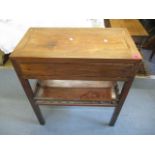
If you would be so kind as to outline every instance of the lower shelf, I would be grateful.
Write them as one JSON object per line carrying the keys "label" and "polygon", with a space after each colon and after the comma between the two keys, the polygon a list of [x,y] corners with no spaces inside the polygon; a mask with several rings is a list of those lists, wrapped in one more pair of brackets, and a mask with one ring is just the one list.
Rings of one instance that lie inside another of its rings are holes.
{"label": "lower shelf", "polygon": [[100,81],[87,81],[67,80],[44,80],[38,82],[34,98],[37,104],[46,105],[68,105],[93,106],[117,106],[116,101],[117,97],[116,93],[115,88],[116,83],[107,81],[106,82]]}

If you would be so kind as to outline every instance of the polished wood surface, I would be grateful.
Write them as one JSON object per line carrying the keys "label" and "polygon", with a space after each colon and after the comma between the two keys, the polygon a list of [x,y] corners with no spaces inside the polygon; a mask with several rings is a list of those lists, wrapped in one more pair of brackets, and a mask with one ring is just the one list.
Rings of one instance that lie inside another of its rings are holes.
{"label": "polished wood surface", "polygon": [[149,34],[148,33],[143,26],[139,21],[140,20],[134,19],[109,19],[109,23],[112,28],[127,28],[131,36],[146,36],[146,38]]}
{"label": "polished wood surface", "polygon": [[100,28],[30,28],[28,32],[27,32],[25,36],[14,51],[11,57],[34,58],[61,58],[94,59],[126,59],[135,60],[135,55],[137,60],[142,58],[138,51],[136,47],[127,30],[122,28],[110,28],[106,29]]}
{"label": "polished wood surface", "polygon": [[[44,124],[44,120],[38,105],[43,104],[47,104],[41,99],[49,98],[47,105],[68,105],[112,106],[116,108],[111,120],[110,125],[114,125],[126,98],[132,83],[132,81],[137,72],[142,59],[142,58],[129,33],[126,28],[109,28],[105,29],[101,28],[31,28],[29,30],[11,55],[11,59],[20,81],[27,96],[38,119],[40,124]],[[108,101],[109,103],[102,104],[98,103],[92,104],[70,104],[66,103],[60,104],[50,104],[50,98],[68,99],[75,99],[79,97],[80,100],[99,100]],[[78,84],[74,84],[69,81],[72,86],[77,88],[59,87],[49,87],[49,80],[84,80],[83,86],[90,85],[86,88],[77,87]],[[119,93],[119,91],[115,91],[116,98],[114,104],[113,101],[112,93],[116,86],[112,85],[117,81],[124,81],[124,86]],[[36,83],[36,88],[33,93],[28,80],[31,79],[48,80],[41,83]],[[106,84],[108,87],[101,88],[89,88],[94,85],[98,86],[103,81],[108,81]],[[93,83],[87,84],[86,80]],[[93,82],[99,81],[95,85]],[[112,86],[108,86],[108,82]],[[37,96],[39,91],[39,96]]]}

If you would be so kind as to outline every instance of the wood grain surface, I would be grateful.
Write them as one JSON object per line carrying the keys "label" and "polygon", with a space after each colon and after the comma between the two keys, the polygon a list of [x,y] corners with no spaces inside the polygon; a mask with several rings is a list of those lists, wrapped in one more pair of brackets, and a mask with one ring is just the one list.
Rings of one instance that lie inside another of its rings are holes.
{"label": "wood grain surface", "polygon": [[112,28],[127,28],[131,36],[146,36],[146,38],[149,34],[148,33],[143,26],[139,21],[140,20],[134,19],[109,19],[109,23]]}
{"label": "wood grain surface", "polygon": [[140,59],[142,58],[127,30],[123,28],[105,28],[107,29],[101,28],[30,28],[24,37],[18,45],[10,57],[33,58],[67,58],[90,59],[134,59],[135,54],[137,56],[136,59]]}
{"label": "wood grain surface", "polygon": [[111,103],[113,96],[115,100],[116,99],[114,94],[113,93],[115,83],[114,82],[106,81],[108,82],[100,81],[85,81],[67,80],[44,80],[39,82],[40,88],[38,91],[37,96],[34,98],[44,100],[42,99],[51,100],[49,99],[65,100],[90,101],[110,101]]}

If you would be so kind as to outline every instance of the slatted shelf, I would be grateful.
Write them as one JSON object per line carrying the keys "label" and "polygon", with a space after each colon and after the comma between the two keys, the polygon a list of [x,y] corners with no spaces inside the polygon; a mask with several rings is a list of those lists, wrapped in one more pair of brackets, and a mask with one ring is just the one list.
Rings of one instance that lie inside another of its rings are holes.
{"label": "slatted shelf", "polygon": [[104,81],[87,81],[67,80],[43,80],[38,82],[34,98],[37,104],[46,105],[71,105],[90,106],[88,105],[95,106],[116,106],[117,104],[116,100],[117,96],[115,91],[115,87],[116,83],[114,82]]}

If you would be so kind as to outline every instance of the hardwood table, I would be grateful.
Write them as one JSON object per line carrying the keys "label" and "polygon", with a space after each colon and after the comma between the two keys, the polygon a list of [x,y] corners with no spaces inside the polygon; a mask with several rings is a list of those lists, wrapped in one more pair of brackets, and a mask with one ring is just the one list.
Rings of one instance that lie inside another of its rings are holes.
{"label": "hardwood table", "polygon": [[140,20],[134,19],[106,19],[105,22],[106,27],[117,28],[127,28],[130,34],[133,38],[135,42],[138,46],[142,46],[141,45],[143,42],[149,35],[148,33],[143,26],[139,21]]}
{"label": "hardwood table", "polygon": [[[110,125],[114,125],[129,91],[133,80],[141,62],[142,58],[127,30],[122,28],[44,28],[30,28],[13,52],[10,57],[17,74],[25,92],[40,123],[40,124],[44,124],[45,122],[40,110],[39,105],[88,106],[115,107],[115,109],[110,122]],[[37,79],[36,87],[34,91],[29,83],[29,79]],[[118,86],[118,81],[123,83],[122,87]]]}

